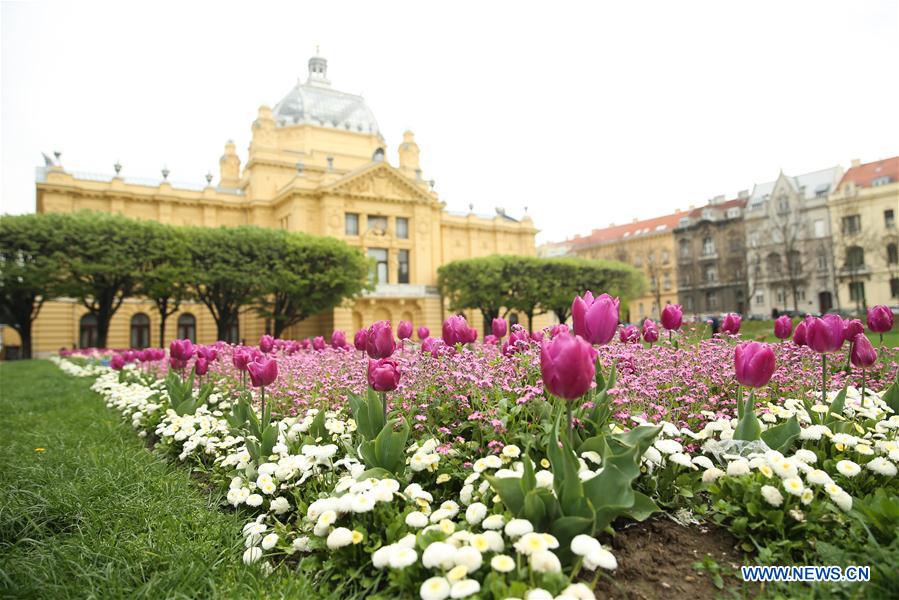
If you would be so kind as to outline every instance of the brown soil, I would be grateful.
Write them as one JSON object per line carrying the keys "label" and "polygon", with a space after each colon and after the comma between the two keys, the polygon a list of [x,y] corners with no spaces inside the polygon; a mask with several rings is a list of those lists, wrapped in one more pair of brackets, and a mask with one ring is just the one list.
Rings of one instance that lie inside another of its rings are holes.
{"label": "brown soil", "polygon": [[618,567],[610,578],[604,576],[596,588],[596,598],[612,598],[626,600],[682,599],[701,600],[718,598],[727,595],[727,588],[741,587],[743,583],[732,576],[724,576],[724,589],[717,588],[713,582],[713,575],[706,570],[697,570],[692,565],[709,555],[719,564],[723,573],[732,573],[745,563],[743,555],[737,548],[737,542],[725,529],[711,525],[693,525],[685,527],[665,517],[658,517],[617,530],[615,537],[600,538],[604,544],[610,545],[618,563]]}

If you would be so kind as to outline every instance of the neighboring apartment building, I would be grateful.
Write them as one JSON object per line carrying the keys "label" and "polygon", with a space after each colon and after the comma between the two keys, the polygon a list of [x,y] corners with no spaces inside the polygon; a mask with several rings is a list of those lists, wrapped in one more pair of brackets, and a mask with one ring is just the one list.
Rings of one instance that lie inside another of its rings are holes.
{"label": "neighboring apartment building", "polygon": [[747,190],[736,199],[725,201],[724,196],[717,197],[704,206],[692,210],[680,220],[674,231],[675,246],[677,250],[678,298],[686,314],[705,316],[728,312],[746,313],[748,289],[747,288],[745,231],[743,214],[749,195]]}
{"label": "neighboring apartment building", "polygon": [[828,196],[837,186],[843,174],[842,168],[838,166],[793,177],[781,173],[775,181],[755,185],[745,210],[748,293],[750,300],[747,310],[749,314],[762,317],[770,317],[777,312],[822,313],[838,307],[834,292],[835,269],[832,258],[832,233],[827,201]]}
{"label": "neighboring apartment building", "polygon": [[[324,57],[310,58],[307,82],[298,82],[274,108],[260,106],[252,131],[247,160],[243,166],[233,143],[227,143],[220,161],[220,180],[216,185],[208,174],[206,185],[184,185],[169,181],[166,169],[161,180],[135,179],[121,173],[121,165],[115,165],[115,175],[103,176],[65,171],[57,159],[46,158],[46,166],[37,170],[37,212],[104,211],[176,225],[222,226],[248,224],[335,237],[360,248],[375,261],[376,290],[346,305],[315,316],[287,330],[287,338],[329,334],[334,328],[352,332],[376,319],[409,320],[438,332],[445,313],[436,287],[438,267],[453,260],[492,254],[535,255],[535,228],[529,216],[515,220],[500,210],[490,217],[448,213],[419,166],[419,149],[411,132],[404,133],[397,167],[386,162],[384,139],[373,114],[362,97],[331,88]],[[34,352],[45,353],[73,345],[94,346],[97,324],[78,302],[62,300],[46,303],[34,327]],[[132,347],[156,344],[157,314],[150,303],[130,298],[113,318],[108,340],[111,347]],[[215,327],[205,306],[187,303],[170,320],[166,338],[183,337],[206,344],[215,340]],[[253,313],[244,313],[232,327],[231,341],[255,342],[269,327]]]}
{"label": "neighboring apartment building", "polygon": [[831,225],[834,235],[833,253],[835,261],[839,301],[842,308],[854,312],[864,311],[870,305],[883,304],[899,307],[899,232],[896,227],[899,210],[899,156],[887,159],[863,164],[853,159],[851,168],[845,173],[836,190],[829,198]]}
{"label": "neighboring apartment building", "polygon": [[594,230],[589,236],[575,237],[567,242],[570,246],[570,253],[584,258],[615,260],[635,266],[644,272],[648,285],[645,295],[630,300],[627,313],[622,313],[622,321],[639,322],[646,318],[659,319],[661,307],[678,301],[678,292],[674,238],[673,231],[683,217],[687,216],[687,212],[679,211],[672,214],[645,220],[635,220],[629,224]]}

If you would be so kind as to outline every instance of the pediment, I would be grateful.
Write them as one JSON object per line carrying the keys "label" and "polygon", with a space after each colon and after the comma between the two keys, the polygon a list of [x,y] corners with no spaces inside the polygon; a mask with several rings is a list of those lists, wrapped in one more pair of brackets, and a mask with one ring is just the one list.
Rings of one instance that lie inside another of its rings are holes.
{"label": "pediment", "polygon": [[368,165],[350,173],[325,187],[329,192],[369,198],[411,202],[426,202],[431,203],[435,201],[431,195],[418,187],[402,174],[389,165],[383,162]]}

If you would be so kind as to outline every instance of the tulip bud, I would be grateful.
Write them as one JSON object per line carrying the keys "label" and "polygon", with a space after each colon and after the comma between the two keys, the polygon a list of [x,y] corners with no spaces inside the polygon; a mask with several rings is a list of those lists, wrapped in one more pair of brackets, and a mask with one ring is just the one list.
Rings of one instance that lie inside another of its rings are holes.
{"label": "tulip bud", "polygon": [[619,334],[619,338],[621,342],[626,343],[635,343],[639,341],[640,337],[640,332],[638,328],[634,325],[628,325],[621,328]]}
{"label": "tulip bud", "polygon": [[656,325],[652,320],[647,318],[644,321],[642,325],[642,331],[643,339],[647,342],[651,344],[656,342],[659,337],[659,332]]}
{"label": "tulip bud", "polygon": [[775,370],[775,354],[769,345],[757,342],[744,342],[736,346],[734,353],[734,359],[736,378],[741,384],[751,387],[761,387],[767,384]]}
{"label": "tulip bud", "polygon": [[401,377],[397,362],[388,358],[383,358],[376,360],[369,360],[368,369],[368,379],[369,383],[374,390],[380,392],[388,392],[397,388]]}
{"label": "tulip bud", "polygon": [[367,334],[367,342],[366,349],[369,356],[374,359],[387,358],[392,355],[396,347],[396,343],[394,339],[390,321],[383,320],[373,323],[369,328]]}
{"label": "tulip bud", "polygon": [[894,323],[894,317],[890,308],[884,305],[876,305],[868,309],[867,314],[867,321],[868,327],[872,332],[881,334],[891,331]]}
{"label": "tulip bud", "polygon": [[357,331],[354,337],[354,345],[355,349],[361,351],[365,351],[367,346],[367,329],[361,329]]}
{"label": "tulip bud", "polygon": [[730,313],[725,316],[721,327],[721,331],[732,335],[737,335],[739,332],[741,324],[741,315],[734,313]]}
{"label": "tulip bud", "polygon": [[198,356],[195,362],[195,371],[196,375],[202,376],[207,374],[209,368],[209,364],[207,360],[202,356]]}
{"label": "tulip bud", "polygon": [[779,339],[784,340],[789,338],[793,332],[792,319],[787,315],[782,315],[775,320],[774,327],[774,335]]}
{"label": "tulip bud", "polygon": [[683,314],[682,307],[677,304],[668,304],[663,308],[661,316],[661,321],[664,328],[670,331],[678,330],[681,327],[683,319]]}
{"label": "tulip bud", "polygon": [[347,346],[346,335],[343,331],[339,330],[335,330],[332,334],[331,340],[331,344],[333,348],[342,349]]}
{"label": "tulip bud", "polygon": [[575,400],[584,395],[590,388],[595,376],[595,368],[596,352],[589,342],[579,336],[566,334],[545,342],[541,346],[541,372],[545,388],[553,394],[568,400]]}
{"label": "tulip bud", "polygon": [[877,359],[877,353],[865,334],[861,333],[856,335],[853,341],[853,346],[851,354],[851,362],[855,367],[862,368],[867,368],[873,365]]}
{"label": "tulip bud", "polygon": [[312,348],[316,351],[320,351],[324,350],[325,346],[325,341],[323,336],[315,336],[312,341]]}
{"label": "tulip bud", "polygon": [[179,340],[173,340],[170,345],[170,356],[184,363],[186,363],[193,355],[195,351],[195,347],[189,339],[183,339]]}
{"label": "tulip bud", "polygon": [[397,332],[397,337],[401,340],[411,339],[412,334],[413,330],[413,326],[411,322],[407,321],[400,321],[398,325]]}
{"label": "tulip bud", "polygon": [[119,354],[115,354],[110,361],[110,367],[115,370],[121,370],[125,365],[125,360],[123,356]]}
{"label": "tulip bud", "polygon": [[420,341],[423,341],[429,338],[430,332],[428,328],[424,326],[420,326],[417,331],[418,336]]}
{"label": "tulip bud", "polygon": [[584,295],[575,297],[572,306],[572,314],[574,333],[592,344],[604,345],[608,343],[613,338],[618,326],[619,312],[619,300],[605,293],[595,298],[589,290]]}
{"label": "tulip bud", "polygon": [[265,334],[260,338],[259,345],[259,349],[264,353],[268,353],[272,351],[274,347],[274,339],[271,335]]}
{"label": "tulip bud", "polygon": [[247,369],[250,375],[251,382],[254,387],[264,387],[274,382],[278,376],[278,366],[275,359],[264,356],[260,356],[253,361],[247,364]]}
{"label": "tulip bud", "polygon": [[444,321],[442,330],[444,343],[450,346],[454,346],[458,343],[468,343],[470,335],[470,329],[464,316],[460,315],[453,315]]}
{"label": "tulip bud", "polygon": [[507,324],[504,318],[494,318],[492,321],[492,333],[496,338],[501,339],[506,335],[507,331]]}
{"label": "tulip bud", "polygon": [[822,354],[834,352],[840,349],[843,343],[843,323],[841,317],[835,314],[828,314],[821,318],[813,318],[808,321],[806,332],[806,341],[808,346],[813,350]]}
{"label": "tulip bud", "polygon": [[809,318],[808,317],[797,325],[793,333],[793,342],[798,346],[803,346],[807,345],[807,330],[808,322]]}

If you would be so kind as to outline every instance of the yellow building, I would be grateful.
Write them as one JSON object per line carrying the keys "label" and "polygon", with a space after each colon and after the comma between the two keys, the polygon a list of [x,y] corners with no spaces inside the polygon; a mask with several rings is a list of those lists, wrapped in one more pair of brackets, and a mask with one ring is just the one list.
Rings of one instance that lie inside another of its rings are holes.
{"label": "yellow building", "polygon": [[[333,89],[327,77],[327,60],[317,56],[310,59],[307,82],[298,84],[273,108],[261,106],[252,127],[252,138],[243,164],[232,141],[225,145],[218,184],[207,174],[207,185],[185,185],[168,181],[165,169],[161,180],[133,179],[122,175],[118,163],[113,177],[66,172],[57,160],[47,158],[37,177],[37,212],[106,211],[168,224],[213,226],[248,224],[335,237],[362,248],[375,262],[376,289],[336,310],[320,314],[289,329],[287,337],[299,338],[342,329],[349,333],[377,319],[408,320],[439,333],[445,311],[436,288],[438,267],[453,260],[493,254],[534,255],[536,229],[528,215],[517,221],[498,209],[494,216],[448,213],[421,169],[420,151],[411,131],[405,132],[398,150],[398,166],[388,164],[384,139],[373,114],[362,97]],[[91,346],[93,322],[84,307],[71,300],[46,303],[34,327],[34,352],[45,353],[74,345]],[[149,303],[134,299],[127,301],[113,318],[108,343],[112,347],[158,345],[158,316]],[[192,303],[170,318],[166,338],[192,337],[204,344],[215,340],[215,326],[204,306]],[[266,323],[248,311],[231,337],[253,343],[266,331]]]}
{"label": "yellow building", "polygon": [[674,229],[689,212],[676,212],[670,215],[644,220],[636,220],[626,225],[612,225],[603,229],[595,229],[589,236],[577,236],[563,243],[554,245],[552,250],[543,249],[545,255],[564,253],[591,259],[617,260],[641,269],[645,273],[648,284],[644,295],[630,300],[627,313],[622,309],[621,319],[638,323],[646,318],[659,319],[661,307],[678,301]]}
{"label": "yellow building", "polygon": [[859,313],[871,305],[882,304],[899,308],[899,230],[896,225],[899,211],[899,156],[863,164],[854,159],[835,190],[829,197],[828,202],[834,241],[833,250],[840,309]]}

